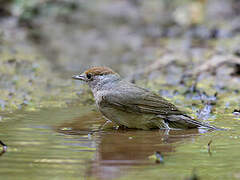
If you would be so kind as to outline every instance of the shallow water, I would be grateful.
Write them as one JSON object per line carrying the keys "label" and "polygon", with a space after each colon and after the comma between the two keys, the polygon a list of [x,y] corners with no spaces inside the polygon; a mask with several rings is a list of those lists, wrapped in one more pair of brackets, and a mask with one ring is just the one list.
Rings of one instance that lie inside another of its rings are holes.
{"label": "shallow water", "polygon": [[[43,109],[37,112],[20,112],[13,114],[1,114],[2,118],[0,129],[0,139],[8,145],[8,150],[0,158],[0,173],[2,179],[99,179],[131,179],[135,178],[140,179],[183,179],[190,178],[194,174],[202,179],[240,179],[240,169],[239,154],[240,144],[239,137],[240,117],[231,114],[219,115],[214,121],[215,125],[223,127],[231,127],[231,130],[200,133],[196,130],[180,131],[164,131],[118,130],[114,129],[110,126],[102,131],[98,131],[99,127],[104,121],[98,113],[92,110],[94,106],[80,106],[61,109]],[[160,163],[156,163],[155,154],[156,151],[160,152],[164,160]],[[212,140],[209,149],[207,144]]]}

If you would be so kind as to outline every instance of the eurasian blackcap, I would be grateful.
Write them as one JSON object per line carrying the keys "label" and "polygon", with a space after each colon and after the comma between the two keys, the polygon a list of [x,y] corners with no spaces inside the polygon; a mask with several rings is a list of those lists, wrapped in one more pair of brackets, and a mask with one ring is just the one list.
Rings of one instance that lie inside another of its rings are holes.
{"label": "eurasian blackcap", "polygon": [[85,81],[91,89],[95,99],[97,107],[106,119],[111,121],[115,123],[120,126],[124,126],[130,128],[140,129],[147,130],[156,128],[163,129],[168,129],[172,128],[179,129],[200,128],[198,127],[213,129],[219,129],[215,127],[195,120],[182,112],[183,111],[178,110],[176,106],[172,104],[168,101],[157,94],[146,89],[137,86],[122,79],[119,75],[109,68],[105,67],[94,67],[87,70],[80,75],[73,76],[74,79]]}

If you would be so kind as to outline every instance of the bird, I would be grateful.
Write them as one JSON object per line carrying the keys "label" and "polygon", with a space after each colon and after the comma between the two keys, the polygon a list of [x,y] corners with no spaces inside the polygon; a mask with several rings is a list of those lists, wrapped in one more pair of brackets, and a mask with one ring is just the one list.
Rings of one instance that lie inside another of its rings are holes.
{"label": "bird", "polygon": [[97,66],[89,69],[79,75],[72,76],[72,78],[76,80],[80,80],[86,82],[90,88],[93,94],[96,104],[97,108],[101,113],[106,120],[113,122],[119,126],[134,129],[148,130],[155,129],[183,129],[202,128],[216,130],[221,130],[221,129],[211,125],[196,120],[185,113],[181,111],[173,104],[156,93],[147,89],[140,87],[121,78],[120,75],[108,67],[101,66]]}

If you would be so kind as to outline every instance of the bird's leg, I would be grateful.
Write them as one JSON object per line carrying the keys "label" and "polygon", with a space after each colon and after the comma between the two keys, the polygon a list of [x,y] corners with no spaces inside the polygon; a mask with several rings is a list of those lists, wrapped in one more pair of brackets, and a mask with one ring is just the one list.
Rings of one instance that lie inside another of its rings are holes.
{"label": "bird's leg", "polygon": [[104,124],[100,126],[100,128],[98,129],[103,130],[104,126],[105,126],[109,123],[113,121],[107,120],[106,120]]}
{"label": "bird's leg", "polygon": [[164,136],[168,136],[170,131],[170,129],[165,129],[164,134]]}
{"label": "bird's leg", "polygon": [[167,122],[163,120],[164,129],[167,129],[165,130],[169,132],[171,130],[182,130],[178,128],[173,128],[169,127],[169,126],[168,122]]}
{"label": "bird's leg", "polygon": [[165,129],[169,131],[171,128],[170,128],[168,123],[164,120],[162,121]]}

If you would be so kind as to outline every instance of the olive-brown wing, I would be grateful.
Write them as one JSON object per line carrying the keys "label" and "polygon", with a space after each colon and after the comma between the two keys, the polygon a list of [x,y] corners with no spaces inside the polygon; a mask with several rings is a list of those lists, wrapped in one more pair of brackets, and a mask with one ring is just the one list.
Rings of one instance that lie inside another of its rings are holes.
{"label": "olive-brown wing", "polygon": [[160,96],[151,92],[141,88],[142,89],[137,89],[140,91],[136,91],[133,93],[126,90],[124,92],[120,93],[110,93],[106,94],[102,97],[101,106],[110,106],[115,108],[121,110],[128,112],[145,113],[160,115],[167,115],[165,116],[172,115],[179,115],[184,113],[180,111],[179,111],[176,106],[175,106]]}

